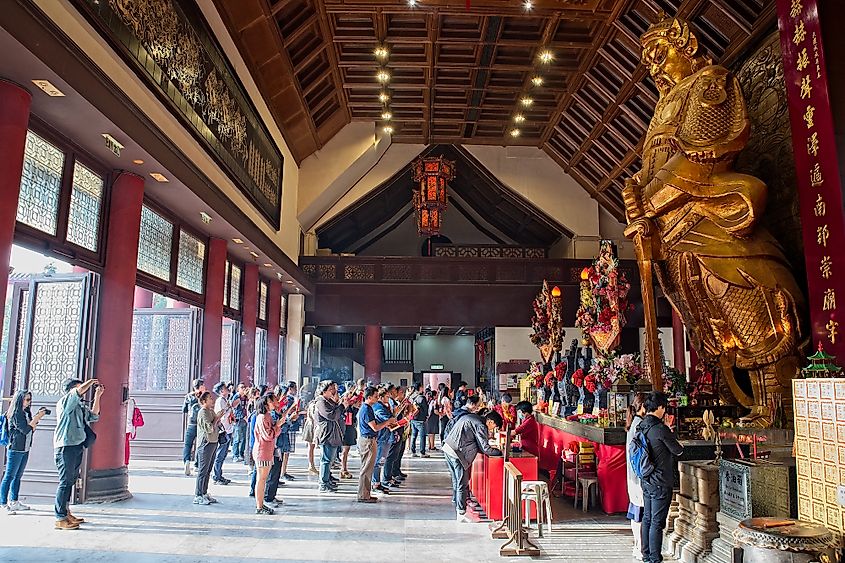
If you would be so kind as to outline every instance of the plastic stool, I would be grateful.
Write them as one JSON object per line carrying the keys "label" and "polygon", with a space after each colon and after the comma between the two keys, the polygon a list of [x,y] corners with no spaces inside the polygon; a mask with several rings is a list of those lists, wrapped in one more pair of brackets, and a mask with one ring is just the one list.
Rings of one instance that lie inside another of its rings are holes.
{"label": "plastic stool", "polygon": [[521,496],[525,509],[525,525],[530,528],[531,503],[534,502],[537,508],[538,535],[543,538],[543,526],[544,520],[551,532],[552,528],[552,515],[549,489],[547,483],[543,481],[523,481],[523,487]]}
{"label": "plastic stool", "polygon": [[[579,482],[582,494],[582,508],[583,512],[587,512],[589,507],[589,500],[592,496],[593,491],[592,486],[595,485],[595,493],[597,498],[598,496],[599,489],[597,477],[593,476],[591,477],[583,477],[579,478]],[[577,494],[576,496],[576,507],[577,505]]]}

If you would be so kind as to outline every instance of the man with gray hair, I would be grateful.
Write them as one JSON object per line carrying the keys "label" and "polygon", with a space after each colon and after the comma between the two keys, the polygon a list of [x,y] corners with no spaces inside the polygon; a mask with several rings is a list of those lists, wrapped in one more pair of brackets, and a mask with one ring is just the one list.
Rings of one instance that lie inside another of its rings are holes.
{"label": "man with gray hair", "polygon": [[336,492],[338,487],[331,475],[331,464],[343,442],[343,430],[340,421],[352,397],[344,396],[342,400],[338,395],[338,388],[336,382],[329,380],[322,380],[317,389],[319,395],[316,400],[317,421],[316,432],[316,442],[321,445],[322,451],[320,465],[320,479],[319,492],[324,493]]}

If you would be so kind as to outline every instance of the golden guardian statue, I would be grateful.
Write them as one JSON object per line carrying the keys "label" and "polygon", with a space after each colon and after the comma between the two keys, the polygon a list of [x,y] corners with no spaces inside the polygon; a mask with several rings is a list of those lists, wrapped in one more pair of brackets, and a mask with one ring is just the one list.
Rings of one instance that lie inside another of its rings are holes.
{"label": "golden guardian statue", "polygon": [[[759,178],[733,171],[734,158],[747,144],[750,128],[740,84],[730,72],[699,53],[698,42],[687,21],[664,16],[641,37],[643,63],[647,66],[660,94],[643,146],[642,169],[627,181],[623,193],[628,221],[626,235],[635,241],[645,288],[653,267],[663,291],[683,319],[693,345],[702,357],[719,360],[725,381],[738,401],[751,410],[744,422],[767,427],[791,418],[791,379],[798,374],[799,313],[805,302],[782,250],[771,234],[757,223],[765,207],[767,187]],[[750,373],[752,395],[748,395],[736,381],[734,367]],[[654,308],[646,302],[646,314]]]}

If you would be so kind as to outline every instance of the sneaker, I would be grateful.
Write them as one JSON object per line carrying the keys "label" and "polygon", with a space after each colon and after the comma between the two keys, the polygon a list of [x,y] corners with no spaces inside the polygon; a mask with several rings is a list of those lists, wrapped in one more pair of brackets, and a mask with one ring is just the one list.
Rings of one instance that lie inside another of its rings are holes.
{"label": "sneaker", "polygon": [[192,462],[188,461],[183,465],[185,465],[184,472],[186,476],[191,476],[192,474],[191,463]]}
{"label": "sneaker", "polygon": [[315,475],[319,475],[319,471],[316,467],[312,466],[308,468],[308,471],[309,473]]}
{"label": "sneaker", "polygon": [[224,478],[223,479],[217,480],[212,481],[216,484],[226,486],[224,485],[229,485],[231,482],[231,480]]}
{"label": "sneaker", "polygon": [[465,513],[457,512],[456,522],[461,523],[471,523],[473,522],[471,518]]}
{"label": "sneaker", "polygon": [[269,507],[265,505],[261,508],[257,508],[256,510],[256,514],[259,515],[271,515],[275,514],[275,513],[274,509]]}
{"label": "sneaker", "polygon": [[203,496],[209,503],[210,504],[218,503],[218,500],[214,498],[207,494]]}
{"label": "sneaker", "polygon": [[206,497],[202,496],[195,496],[193,502],[193,504],[202,505],[208,505],[213,504]]}
{"label": "sneaker", "polygon": [[348,471],[345,471],[341,473],[341,479],[352,479],[353,477],[352,473]]}
{"label": "sneaker", "polygon": [[321,494],[335,493],[336,491],[337,490],[329,487],[319,487],[318,492]]}
{"label": "sneaker", "polygon": [[13,501],[9,502],[9,506],[15,511],[26,511],[31,510],[31,507],[22,503],[18,500]]}
{"label": "sneaker", "polygon": [[86,519],[77,517],[76,516],[68,512],[67,517],[68,520],[75,523],[80,524],[84,523]]}
{"label": "sneaker", "polygon": [[403,479],[403,480],[407,478],[408,476],[408,475],[400,471],[397,476],[399,478]]}
{"label": "sneaker", "polygon": [[428,453],[424,453],[420,455],[422,456],[420,457],[425,458],[430,458],[430,455]]}
{"label": "sneaker", "polygon": [[60,530],[75,530],[79,528],[79,524],[72,522],[66,518],[55,521],[55,529]]}
{"label": "sneaker", "polygon": [[357,499],[358,504],[359,503],[376,503],[380,500],[374,497],[368,497],[370,498],[362,499]]}
{"label": "sneaker", "polygon": [[297,479],[293,476],[287,473],[284,473],[283,476],[286,479],[292,481],[296,480]]}
{"label": "sneaker", "polygon": [[420,457],[420,454],[416,453],[417,452],[412,452],[412,457],[416,458]]}
{"label": "sneaker", "polygon": [[0,505],[0,510],[1,508],[3,512],[8,515],[14,515],[17,513],[16,512],[11,506],[7,504],[8,505]]}
{"label": "sneaker", "polygon": [[374,491],[380,492],[385,495],[389,495],[391,491],[387,488],[383,487],[379,485],[372,488],[373,492]]}

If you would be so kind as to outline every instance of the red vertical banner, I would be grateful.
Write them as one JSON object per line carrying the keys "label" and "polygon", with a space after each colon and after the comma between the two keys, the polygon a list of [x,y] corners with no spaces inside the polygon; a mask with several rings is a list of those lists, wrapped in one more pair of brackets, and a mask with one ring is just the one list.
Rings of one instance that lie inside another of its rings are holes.
{"label": "red vertical banner", "polygon": [[837,293],[845,309],[845,221],[833,123],[828,92],[828,85],[817,0],[777,0],[777,9],[795,162],[809,294],[808,298],[814,344],[823,343],[827,351],[845,361],[845,320],[837,307]]}

